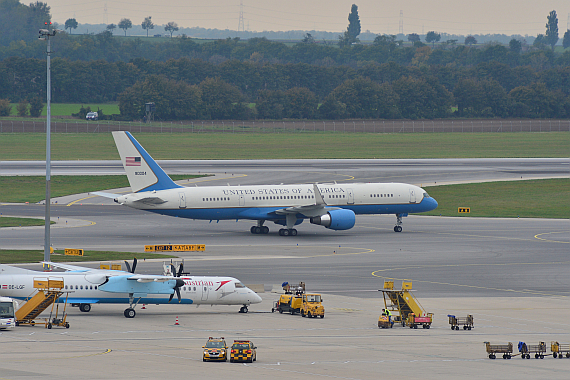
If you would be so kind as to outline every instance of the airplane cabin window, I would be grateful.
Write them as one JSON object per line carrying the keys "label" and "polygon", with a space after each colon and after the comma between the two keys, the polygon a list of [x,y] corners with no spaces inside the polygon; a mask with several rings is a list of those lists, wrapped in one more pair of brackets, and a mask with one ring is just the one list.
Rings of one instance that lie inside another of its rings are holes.
{"label": "airplane cabin window", "polygon": [[65,285],[65,289],[67,290],[68,289],[68,285]]}

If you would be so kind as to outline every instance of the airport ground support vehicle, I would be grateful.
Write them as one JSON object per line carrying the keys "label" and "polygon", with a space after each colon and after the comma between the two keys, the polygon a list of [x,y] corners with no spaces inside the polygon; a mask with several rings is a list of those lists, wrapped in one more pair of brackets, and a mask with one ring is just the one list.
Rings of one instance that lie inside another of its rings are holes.
{"label": "airport ground support vehicle", "polygon": [[280,296],[279,300],[275,302],[271,312],[279,311],[279,313],[301,314],[302,317],[310,317],[308,318],[319,317],[324,318],[325,312],[324,306],[322,304],[322,295],[313,293],[309,294],[305,294],[305,283],[301,282],[297,285],[290,285],[287,281],[282,284],[285,293]]}
{"label": "airport ground support vehicle", "polygon": [[402,290],[394,290],[394,281],[384,281],[384,288],[379,290],[383,292],[384,303],[385,309],[397,313],[392,316],[392,320],[396,322],[401,323],[403,327],[408,326],[411,328],[417,328],[420,324],[424,328],[430,328],[433,318],[433,313],[428,313],[421,305],[417,299],[412,293],[412,282],[404,280],[402,283]]}
{"label": "airport ground support vehicle", "polygon": [[485,342],[486,347],[486,351],[490,359],[496,359],[496,355],[502,353],[503,359],[511,359],[513,351],[513,345],[510,341],[506,344],[492,344],[489,342]]}
{"label": "airport ground support vehicle", "polygon": [[389,316],[385,314],[381,314],[378,321],[378,327],[381,328],[392,328],[393,326],[393,322],[390,321]]}
{"label": "airport ground support vehicle", "polygon": [[534,354],[535,359],[543,359],[547,349],[545,342],[540,342],[536,345],[528,345],[524,342],[518,342],[518,349],[521,355],[521,359],[530,359],[531,354]]}
{"label": "airport ground support vehicle", "polygon": [[0,297],[0,330],[9,330],[14,329],[16,325],[16,321],[15,312],[18,307],[18,302],[8,297]]}
{"label": "airport ground support vehicle", "polygon": [[565,356],[566,358],[570,358],[570,344],[568,343],[560,343],[556,341],[552,341],[551,344],[551,348],[552,354],[554,358],[562,358]]}
{"label": "airport ground support vehicle", "polygon": [[256,351],[257,347],[249,340],[235,340],[231,347],[230,356],[230,363],[239,362],[247,362],[251,363],[257,360]]}
{"label": "airport ground support vehicle", "polygon": [[209,337],[209,338],[205,346],[203,346],[204,351],[203,352],[203,361],[227,361],[228,355],[226,342],[224,337],[219,338]]}
{"label": "airport ground support vehicle", "polygon": [[325,314],[325,310],[322,304],[322,298],[320,294],[302,294],[302,302],[301,309],[300,313],[302,317],[315,318],[317,317],[324,318]]}
{"label": "airport ground support vehicle", "polygon": [[416,316],[415,313],[409,313],[407,318],[406,321],[407,326],[411,328],[417,329],[420,324],[424,329],[428,329],[432,326],[431,325],[433,318],[433,314],[431,313],[427,313],[427,315],[421,316]]}
{"label": "airport ground support vehicle", "polygon": [[457,317],[454,315],[448,315],[449,323],[451,326],[451,330],[459,330],[459,326],[462,325],[464,330],[470,330],[474,328],[473,317],[472,315],[467,315],[467,317]]}

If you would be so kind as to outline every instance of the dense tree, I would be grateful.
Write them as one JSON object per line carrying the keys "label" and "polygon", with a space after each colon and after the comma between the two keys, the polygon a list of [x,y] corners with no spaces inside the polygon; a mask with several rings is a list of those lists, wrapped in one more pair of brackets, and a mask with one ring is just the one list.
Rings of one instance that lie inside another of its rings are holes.
{"label": "dense tree", "polygon": [[441,38],[441,36],[440,34],[435,32],[436,31],[429,31],[426,36],[426,39],[425,39],[427,43],[432,43],[432,47],[434,47],[435,42],[439,42]]}
{"label": "dense tree", "polygon": [[557,15],[554,9],[547,17],[546,31],[545,36],[545,43],[551,46],[553,50],[559,38],[558,31],[558,20]]}
{"label": "dense tree", "polygon": [[284,92],[280,90],[260,90],[256,101],[256,105],[257,117],[261,119],[282,119],[283,115],[285,96]]}
{"label": "dense tree", "polygon": [[145,104],[149,102],[156,103],[155,119],[164,120],[196,119],[202,116],[201,111],[202,107],[201,92],[197,86],[191,86],[181,82],[170,80],[160,76],[150,75],[147,79],[132,86],[119,95],[119,106],[122,116],[128,119],[135,120],[141,120],[145,114]]}
{"label": "dense tree", "polygon": [[547,40],[544,34],[538,34],[533,42],[533,46],[539,48],[544,48],[547,44]]}
{"label": "dense tree", "polygon": [[154,29],[154,24],[151,19],[151,16],[147,16],[143,21],[141,25],[144,31],[145,29],[147,33],[147,38],[148,36],[149,30]]}
{"label": "dense tree", "polygon": [[567,30],[564,35],[563,40],[563,48],[565,49],[569,47],[570,47],[570,30]]}
{"label": "dense tree", "polygon": [[170,33],[171,37],[174,32],[179,30],[179,28],[176,22],[168,22],[166,26],[164,27],[165,31]]}
{"label": "dense tree", "polygon": [[361,32],[361,25],[358,13],[358,5],[352,4],[351,11],[348,17],[349,24],[347,30],[350,44],[358,41],[358,36]]}
{"label": "dense tree", "polygon": [[126,36],[126,30],[132,28],[132,22],[130,19],[124,18],[123,19],[122,18],[118,24],[118,26],[119,28],[124,30],[125,36]]}
{"label": "dense tree", "polygon": [[384,35],[379,35],[375,37],[373,44],[376,46],[387,49],[387,53],[392,53],[399,45],[402,41],[396,41],[396,37],[395,35],[391,35],[383,34]]}
{"label": "dense tree", "polygon": [[76,29],[78,27],[78,23],[75,18],[70,18],[66,20],[64,25],[65,27],[65,29],[69,29],[69,32],[71,35],[72,29]]}
{"label": "dense tree", "polygon": [[284,117],[288,118],[305,119],[311,119],[315,117],[318,103],[317,98],[313,92],[306,88],[300,87],[294,87],[284,92]]}
{"label": "dense tree", "polygon": [[410,33],[412,34],[408,34],[407,38],[409,42],[415,43],[420,41],[420,37],[419,35],[415,33]]}
{"label": "dense tree", "polygon": [[37,41],[38,33],[38,29],[43,27],[46,22],[51,22],[50,8],[47,4],[39,1],[32,3],[27,6],[20,3],[19,0],[0,0],[0,45],[7,46],[14,42],[23,41],[27,44],[32,43]]}
{"label": "dense tree", "polygon": [[477,41],[475,37],[470,35],[465,38],[465,45],[472,45],[477,44]]}
{"label": "dense tree", "polygon": [[29,104],[29,112],[31,117],[39,117],[41,114],[44,107],[42,100],[39,96],[35,96],[30,99]]}
{"label": "dense tree", "polygon": [[530,84],[532,85],[518,87],[509,92],[509,96],[511,100],[511,114],[516,117],[547,118],[560,116],[559,112],[560,103],[554,93],[548,90],[543,83]]}
{"label": "dense tree", "polygon": [[110,24],[106,26],[106,30],[110,32],[112,35],[113,31],[117,28],[117,25],[114,24]]}
{"label": "dense tree", "polygon": [[516,39],[511,39],[509,43],[509,49],[514,53],[518,54],[520,53],[522,49],[522,42]]}
{"label": "dense tree", "polygon": [[440,84],[436,83],[433,79],[428,79],[408,77],[402,77],[393,83],[394,90],[399,97],[399,107],[402,117],[413,119],[424,118],[430,119],[435,118],[446,117],[449,111],[453,101],[453,95]]}
{"label": "dense tree", "polygon": [[314,37],[309,33],[306,33],[303,38],[302,43],[306,43],[304,44],[311,43],[309,44],[315,43]]}
{"label": "dense tree", "polygon": [[219,78],[207,78],[198,85],[202,92],[202,97],[203,107],[206,118],[220,120],[233,118],[238,119],[245,118],[246,112],[243,96],[237,87],[224,81]]}

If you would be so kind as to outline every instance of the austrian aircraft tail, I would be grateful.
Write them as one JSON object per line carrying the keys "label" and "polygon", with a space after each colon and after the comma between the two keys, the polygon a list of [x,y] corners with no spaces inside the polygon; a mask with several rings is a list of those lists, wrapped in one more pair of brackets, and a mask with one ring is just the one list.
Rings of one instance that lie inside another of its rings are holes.
{"label": "austrian aircraft tail", "polygon": [[129,132],[123,131],[116,131],[112,133],[123,165],[133,192],[142,192],[162,190],[177,188],[181,187],[173,182],[172,180]]}

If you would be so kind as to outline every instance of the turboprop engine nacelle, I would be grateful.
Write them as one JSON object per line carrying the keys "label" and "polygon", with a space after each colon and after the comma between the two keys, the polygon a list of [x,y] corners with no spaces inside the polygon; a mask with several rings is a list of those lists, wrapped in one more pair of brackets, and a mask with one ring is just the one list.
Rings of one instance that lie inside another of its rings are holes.
{"label": "turboprop engine nacelle", "polygon": [[352,228],[355,224],[355,215],[353,211],[344,209],[339,209],[330,211],[323,215],[317,217],[313,217],[309,220],[311,224],[321,225],[328,229],[339,230],[347,230]]}

